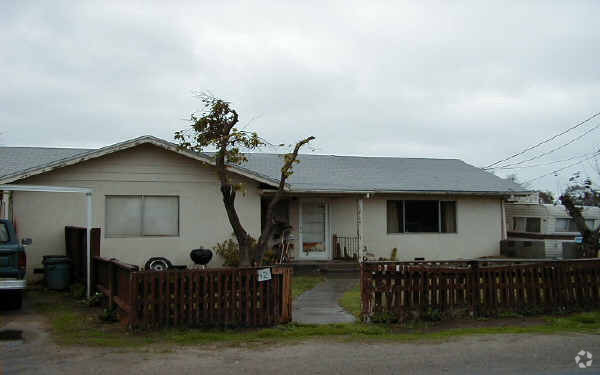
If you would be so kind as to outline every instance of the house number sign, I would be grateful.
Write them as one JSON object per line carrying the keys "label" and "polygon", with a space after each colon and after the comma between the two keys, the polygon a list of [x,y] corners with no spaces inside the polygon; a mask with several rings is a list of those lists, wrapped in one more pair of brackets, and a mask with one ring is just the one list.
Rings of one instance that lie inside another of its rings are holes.
{"label": "house number sign", "polygon": [[261,269],[257,270],[258,278],[258,280],[259,282],[271,280],[272,279],[271,272],[270,268],[263,268],[265,269]]}

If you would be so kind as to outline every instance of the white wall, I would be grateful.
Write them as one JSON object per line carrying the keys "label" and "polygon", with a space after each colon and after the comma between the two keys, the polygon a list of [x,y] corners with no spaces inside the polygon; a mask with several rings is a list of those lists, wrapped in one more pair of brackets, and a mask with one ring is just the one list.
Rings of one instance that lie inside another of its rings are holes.
{"label": "white wall", "polygon": [[[464,258],[473,258],[485,256],[498,256],[500,248],[502,213],[500,198],[466,197],[403,196],[398,195],[385,197],[379,196],[364,200],[365,214],[365,242],[369,253],[373,253],[377,257],[390,258],[392,249],[396,247],[398,260],[412,260],[416,257],[423,257],[428,260],[442,260]],[[386,199],[410,199],[455,200],[457,213],[457,233],[405,233],[387,234]]]}
{"label": "white wall", "polygon": [[[192,264],[189,255],[190,250],[200,247],[212,248],[215,244],[230,237],[232,233],[224,208],[219,187],[213,167],[151,145],[142,145],[134,148],[30,178],[19,182],[25,184],[50,185],[93,188],[94,227],[102,227],[101,255],[105,257],[115,257],[125,262],[142,266],[151,256],[164,256],[176,264]],[[33,276],[32,268],[41,267],[42,255],[65,254],[64,227],[68,225],[85,226],[85,195],[79,194],[14,192],[14,215],[19,236],[33,238],[33,245],[28,248],[28,278]],[[180,236],[174,237],[105,238],[105,222],[105,195],[176,195],[180,197]],[[260,197],[257,183],[245,179],[247,190],[245,194],[239,193],[236,200],[236,206],[242,222],[246,229],[254,236],[260,235]],[[215,254],[211,266],[220,265],[221,261]]]}
{"label": "white wall", "polygon": [[[405,195],[398,194],[384,196],[378,195],[369,199],[364,197],[365,243],[369,253],[374,254],[375,258],[390,258],[392,249],[398,248],[397,256],[399,260],[412,260],[416,257],[424,257],[428,259],[443,259],[474,258],[484,256],[498,256],[502,237],[502,207],[500,198]],[[387,234],[386,199],[396,199],[455,200],[457,204],[457,233],[409,233]],[[360,196],[348,197],[323,197],[330,202],[331,234],[353,237],[357,235],[357,200]],[[290,205],[290,223],[298,239],[298,200],[291,200]],[[297,258],[300,244],[297,239],[294,254]]]}

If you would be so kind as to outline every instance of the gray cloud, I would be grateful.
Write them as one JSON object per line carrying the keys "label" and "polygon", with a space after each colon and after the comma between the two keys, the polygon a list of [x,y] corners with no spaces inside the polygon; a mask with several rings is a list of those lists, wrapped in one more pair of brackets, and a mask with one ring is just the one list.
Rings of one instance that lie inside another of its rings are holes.
{"label": "gray cloud", "polygon": [[[600,72],[597,68],[600,34],[595,18],[600,8],[597,2],[415,2],[402,4],[370,2],[247,2],[179,2],[171,4],[142,2],[15,2],[0,3],[0,133],[0,142],[6,145],[30,145],[95,147],[150,133],[170,140],[173,131],[186,126],[184,119],[200,105],[192,93],[203,89],[233,101],[246,122],[274,142],[291,142],[307,135],[315,135],[317,152],[340,154],[459,158],[482,167],[561,131],[599,110]],[[597,150],[599,131],[535,163],[543,163]],[[556,190],[563,189],[569,175],[577,169],[592,175],[591,165],[586,163],[535,182],[534,187]],[[524,181],[569,164],[565,163],[515,170]],[[531,153],[531,157],[559,145],[596,124],[600,119]]]}

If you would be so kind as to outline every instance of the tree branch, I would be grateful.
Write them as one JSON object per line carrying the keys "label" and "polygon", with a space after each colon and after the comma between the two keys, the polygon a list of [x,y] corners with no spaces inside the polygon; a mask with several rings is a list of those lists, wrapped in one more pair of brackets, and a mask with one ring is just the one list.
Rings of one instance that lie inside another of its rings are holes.
{"label": "tree branch", "polygon": [[293,173],[293,165],[299,161],[297,159],[300,149],[311,141],[315,139],[313,135],[298,142],[295,146],[292,152],[284,155],[284,164],[281,169],[281,174],[278,189],[269,203],[267,207],[265,218],[265,226],[257,244],[258,249],[256,257],[262,259],[265,249],[267,243],[272,234],[273,228],[273,212],[274,208],[280,200],[284,192],[287,180]]}

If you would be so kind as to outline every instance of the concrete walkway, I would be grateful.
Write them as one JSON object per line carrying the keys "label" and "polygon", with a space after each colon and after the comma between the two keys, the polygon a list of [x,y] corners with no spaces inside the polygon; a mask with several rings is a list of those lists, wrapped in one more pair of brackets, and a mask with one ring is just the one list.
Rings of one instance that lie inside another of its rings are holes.
{"label": "concrete walkway", "polygon": [[351,314],[345,311],[337,302],[345,292],[355,286],[360,281],[356,278],[352,278],[341,276],[328,276],[326,281],[316,286],[315,288],[304,293],[295,300],[293,304],[293,321],[305,324],[318,324],[347,323],[355,321],[355,317]]}

